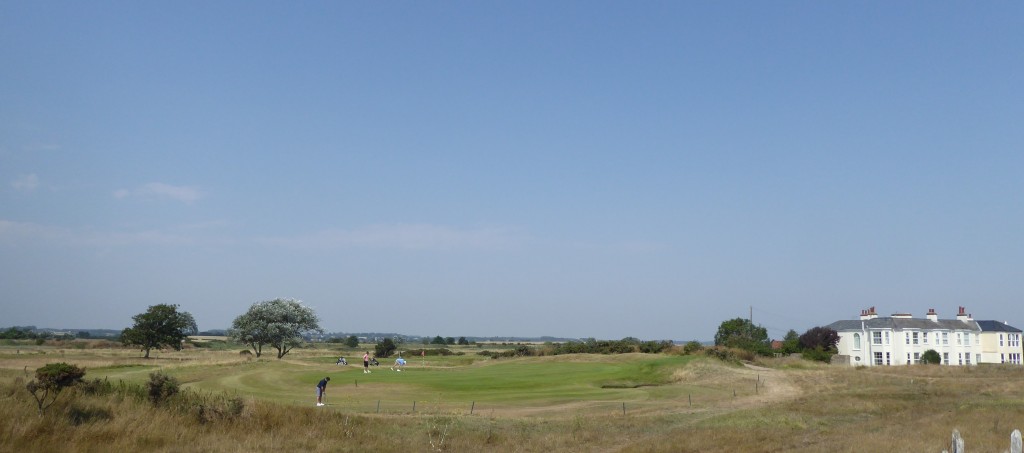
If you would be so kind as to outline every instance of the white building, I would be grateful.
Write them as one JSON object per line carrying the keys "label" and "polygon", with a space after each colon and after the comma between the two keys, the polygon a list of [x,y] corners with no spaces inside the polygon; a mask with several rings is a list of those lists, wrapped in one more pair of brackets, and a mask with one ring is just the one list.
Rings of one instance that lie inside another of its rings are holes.
{"label": "white building", "polygon": [[976,321],[981,331],[981,352],[982,358],[981,363],[1003,363],[1022,364],[1022,357],[1021,330],[1004,322],[994,321]]}
{"label": "white building", "polygon": [[850,365],[882,366],[916,364],[920,362],[921,355],[928,350],[935,350],[940,356],[944,365],[973,365],[981,363],[1010,363],[1021,364],[1021,330],[1004,323],[995,321],[976,321],[960,307],[956,319],[940,319],[934,309],[930,309],[925,318],[917,318],[905,313],[897,313],[887,317],[878,317],[874,306],[861,312],[860,319],[838,321],[826,326],[839,333],[838,355],[848,357]]}

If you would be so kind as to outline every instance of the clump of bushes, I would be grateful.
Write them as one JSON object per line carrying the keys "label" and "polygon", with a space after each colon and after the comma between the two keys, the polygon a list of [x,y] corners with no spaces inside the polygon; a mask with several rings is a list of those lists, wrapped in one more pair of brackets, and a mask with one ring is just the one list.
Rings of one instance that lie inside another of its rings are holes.
{"label": "clump of bushes", "polygon": [[920,360],[921,364],[942,364],[942,359],[939,353],[933,349],[929,349],[922,353]]}
{"label": "clump of bushes", "polygon": [[697,353],[703,350],[704,346],[699,342],[695,340],[688,341],[683,347],[683,351],[684,355],[692,355]]}
{"label": "clump of bushes", "polygon": [[550,351],[552,355],[581,353],[602,354],[645,353],[659,353],[667,351],[673,348],[673,343],[667,340],[657,341],[643,341],[630,337],[619,340],[598,340],[591,338],[581,342],[573,341],[554,345]]}
{"label": "clump of bushes", "polygon": [[836,353],[831,350],[826,350],[820,347],[817,347],[809,349],[804,349],[801,353],[801,355],[804,359],[826,363],[830,363],[831,357]]}
{"label": "clump of bushes", "polygon": [[520,345],[515,348],[501,351],[490,351],[486,350],[478,352],[477,355],[488,356],[493,359],[517,357],[527,357],[540,355],[544,355],[530,346]]}
{"label": "clump of bushes", "polygon": [[715,358],[723,361],[737,364],[743,361],[753,361],[756,356],[755,352],[743,349],[720,346],[715,346],[702,349],[706,356]]}
{"label": "clump of bushes", "polygon": [[406,357],[425,356],[441,356],[464,355],[466,354],[463,352],[456,352],[446,348],[436,348],[432,349],[420,348],[422,349],[407,350],[402,354]]}
{"label": "clump of bushes", "polygon": [[149,375],[150,379],[147,385],[149,400],[155,405],[159,405],[167,400],[171,397],[179,393],[180,389],[177,379],[158,371]]}

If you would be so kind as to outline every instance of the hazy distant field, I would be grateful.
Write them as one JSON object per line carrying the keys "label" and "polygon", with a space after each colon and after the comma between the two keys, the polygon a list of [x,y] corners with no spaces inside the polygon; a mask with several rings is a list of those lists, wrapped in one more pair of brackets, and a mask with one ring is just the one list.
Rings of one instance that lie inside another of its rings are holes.
{"label": "hazy distant field", "polygon": [[[1006,451],[1011,430],[1024,426],[1024,372],[1021,368],[916,366],[873,369],[832,368],[793,359],[764,361],[750,366],[732,365],[702,356],[628,354],[615,356],[577,355],[505,359],[491,359],[474,354],[482,348],[464,347],[465,356],[413,358],[403,373],[389,371],[390,359],[363,375],[356,351],[337,348],[297,349],[280,361],[271,356],[252,361],[238,354],[239,348],[203,348],[155,353],[152,360],[141,359],[138,351],[106,348],[37,346],[0,346],[0,451],[126,450],[137,451],[672,451],[943,451],[954,427],[964,434],[970,451]],[[25,372],[58,360],[88,367],[87,379],[102,378],[124,385],[147,382],[149,373],[159,369],[175,377],[197,397],[172,409],[130,397],[66,394],[40,419],[25,387]],[[323,376],[331,376],[326,407],[314,408],[313,387]],[[234,416],[217,409],[228,398],[245,405]],[[349,358],[349,366],[334,365],[339,353]]]}

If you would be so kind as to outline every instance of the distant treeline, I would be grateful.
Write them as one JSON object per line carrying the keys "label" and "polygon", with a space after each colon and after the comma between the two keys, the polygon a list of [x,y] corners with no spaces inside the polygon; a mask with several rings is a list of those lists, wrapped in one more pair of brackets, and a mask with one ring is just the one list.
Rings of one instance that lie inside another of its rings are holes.
{"label": "distant treeline", "polygon": [[17,340],[45,340],[56,339],[60,340],[100,338],[103,339],[115,339],[120,335],[120,331],[109,330],[105,329],[77,329],[61,330],[46,328],[38,328],[34,326],[14,326],[6,328],[0,328],[0,339]]}
{"label": "distant treeline", "polygon": [[538,346],[519,345],[513,349],[509,349],[501,351],[482,351],[477,354],[488,356],[493,358],[508,357],[535,356],[571,354],[613,354],[636,353],[659,353],[670,349],[675,345],[671,340],[653,341],[643,341],[630,337],[619,340],[597,340],[592,338],[580,341],[569,341],[562,343],[548,343]]}

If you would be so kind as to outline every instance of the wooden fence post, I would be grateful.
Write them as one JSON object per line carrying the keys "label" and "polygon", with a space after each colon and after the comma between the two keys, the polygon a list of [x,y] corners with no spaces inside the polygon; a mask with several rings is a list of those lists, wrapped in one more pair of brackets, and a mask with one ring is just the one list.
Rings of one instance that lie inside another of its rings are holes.
{"label": "wooden fence post", "polygon": [[954,429],[952,433],[951,448],[951,453],[965,453],[964,445],[964,441],[960,434],[958,430]]}
{"label": "wooden fence post", "polygon": [[[958,430],[954,429],[952,433],[951,450],[943,450],[943,453],[965,453],[964,441]],[[1015,429],[1011,434],[1009,453],[1024,453],[1022,450],[1022,436],[1020,430]]]}

